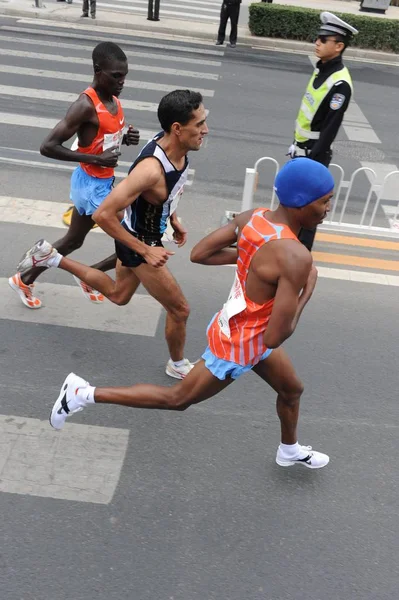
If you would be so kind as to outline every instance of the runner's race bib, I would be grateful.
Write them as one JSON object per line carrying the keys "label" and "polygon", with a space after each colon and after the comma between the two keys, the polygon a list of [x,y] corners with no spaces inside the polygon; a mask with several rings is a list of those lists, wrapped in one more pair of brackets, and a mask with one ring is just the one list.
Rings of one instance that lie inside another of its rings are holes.
{"label": "runner's race bib", "polygon": [[[124,128],[112,134],[104,134],[103,152],[109,148],[115,148],[119,152],[121,149],[122,141],[124,132]],[[71,146],[71,151],[78,151],[78,137],[76,136]]]}
{"label": "runner's race bib", "polygon": [[104,151],[110,148],[115,148],[116,151],[120,152],[122,143],[123,135],[123,129],[120,130],[112,134],[104,134],[104,136],[103,151]]}
{"label": "runner's race bib", "polygon": [[240,281],[236,271],[234,281],[227,301],[224,305],[218,317],[218,324],[223,334],[230,340],[231,337],[229,322],[231,318],[240,313],[246,308],[246,302]]}

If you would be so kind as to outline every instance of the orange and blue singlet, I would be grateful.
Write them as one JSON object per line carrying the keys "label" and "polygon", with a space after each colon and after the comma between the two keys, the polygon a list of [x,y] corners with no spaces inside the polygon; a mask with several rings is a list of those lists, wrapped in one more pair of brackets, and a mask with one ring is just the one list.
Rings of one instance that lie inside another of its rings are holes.
{"label": "orange and blue singlet", "polygon": [[236,378],[244,372],[250,369],[270,354],[271,350],[267,348],[264,342],[264,334],[273,309],[274,298],[263,304],[258,304],[249,299],[246,293],[246,283],[249,270],[252,259],[258,250],[266,243],[273,240],[289,239],[298,240],[293,232],[286,225],[271,223],[266,216],[268,209],[261,208],[254,210],[251,218],[243,228],[237,244],[238,254],[235,278],[228,300],[222,309],[214,316],[207,329],[208,347],[203,356],[207,367],[218,379],[225,379],[226,375]]}

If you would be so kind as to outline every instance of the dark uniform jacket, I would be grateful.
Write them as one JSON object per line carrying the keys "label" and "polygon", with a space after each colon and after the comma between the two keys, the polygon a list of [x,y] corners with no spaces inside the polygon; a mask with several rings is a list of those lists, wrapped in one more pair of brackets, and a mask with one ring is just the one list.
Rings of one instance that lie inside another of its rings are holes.
{"label": "dark uniform jacket", "polygon": [[[325,156],[329,153],[332,144],[337,134],[345,113],[350,101],[352,93],[351,88],[347,82],[341,82],[333,87],[324,99],[314,117],[312,123],[312,131],[320,131],[320,138],[317,140],[310,140],[296,145],[302,148],[306,148],[310,150],[309,157],[316,161],[324,163]],[[319,71],[314,81],[314,88],[317,89],[325,82],[330,75],[340,70],[344,67],[341,56],[324,63],[318,61],[316,67]]]}

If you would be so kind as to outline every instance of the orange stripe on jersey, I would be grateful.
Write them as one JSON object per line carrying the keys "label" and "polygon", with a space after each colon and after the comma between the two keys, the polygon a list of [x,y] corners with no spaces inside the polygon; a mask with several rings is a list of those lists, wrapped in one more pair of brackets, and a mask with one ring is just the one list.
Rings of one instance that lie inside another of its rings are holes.
{"label": "orange stripe on jersey", "polygon": [[[78,152],[89,154],[98,155],[108,148],[116,146],[120,148],[122,140],[125,122],[124,113],[120,102],[118,98],[114,97],[118,107],[117,115],[112,115],[99,98],[97,93],[92,87],[88,87],[83,93],[91,99],[96,111],[99,123],[99,127],[96,135],[92,142],[89,146],[83,147],[78,144]],[[114,168],[95,165],[91,165],[84,163],[80,163],[81,168],[89,175],[99,178],[108,178],[114,176]]]}
{"label": "orange stripe on jersey", "polygon": [[[212,353],[219,358],[243,365],[256,364],[267,349],[262,339],[273,308],[274,298],[263,304],[257,304],[248,298],[246,294],[246,282],[252,259],[258,250],[266,243],[272,240],[287,239],[298,240],[293,232],[285,225],[272,223],[266,219],[267,209],[262,208],[254,210],[251,218],[242,230],[238,243],[238,253],[236,279],[228,300],[223,309],[217,313],[209,325],[207,333],[209,346]],[[240,301],[245,303],[245,308],[235,315],[234,306],[240,306]],[[230,313],[234,314],[229,318]]]}

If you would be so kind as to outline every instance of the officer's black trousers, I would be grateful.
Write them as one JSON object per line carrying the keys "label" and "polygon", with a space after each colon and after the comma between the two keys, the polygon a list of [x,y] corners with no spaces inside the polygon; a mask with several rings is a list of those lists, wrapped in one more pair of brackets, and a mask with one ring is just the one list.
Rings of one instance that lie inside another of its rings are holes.
{"label": "officer's black trousers", "polygon": [[[298,237],[299,241],[311,252],[313,245],[317,229],[309,229],[301,228]],[[332,152],[330,149],[323,158],[318,158],[317,162],[319,162],[327,167],[328,167],[331,161],[332,157]]]}
{"label": "officer's black trousers", "polygon": [[230,37],[229,39],[231,44],[236,44],[237,40],[237,30],[240,8],[240,4],[227,4],[223,3],[221,9],[220,20],[220,24],[218,32],[218,41],[222,43],[224,42],[225,36],[226,27],[228,19],[230,18],[231,26]]}

